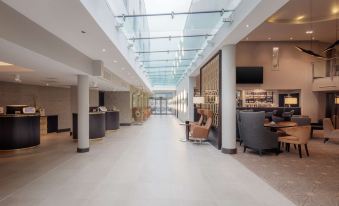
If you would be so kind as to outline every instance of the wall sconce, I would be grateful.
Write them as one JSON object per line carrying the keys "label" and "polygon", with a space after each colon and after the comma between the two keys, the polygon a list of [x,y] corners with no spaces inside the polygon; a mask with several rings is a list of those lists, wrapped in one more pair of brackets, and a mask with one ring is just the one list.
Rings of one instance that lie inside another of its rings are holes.
{"label": "wall sconce", "polygon": [[273,53],[272,66],[272,70],[274,71],[278,71],[279,69],[279,47],[273,47]]}

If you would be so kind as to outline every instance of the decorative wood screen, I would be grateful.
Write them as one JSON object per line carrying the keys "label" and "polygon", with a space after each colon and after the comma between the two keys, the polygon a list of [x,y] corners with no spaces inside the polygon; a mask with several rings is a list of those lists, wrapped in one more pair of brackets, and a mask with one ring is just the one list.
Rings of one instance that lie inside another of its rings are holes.
{"label": "decorative wood screen", "polygon": [[218,54],[213,57],[210,61],[201,68],[201,73],[200,71],[201,76],[200,87],[201,95],[205,97],[205,104],[202,105],[203,108],[211,110],[213,113],[213,120],[212,125],[216,128],[220,127],[220,122],[219,117],[220,119],[219,110],[219,103],[220,81],[220,59],[221,57],[219,52]]}

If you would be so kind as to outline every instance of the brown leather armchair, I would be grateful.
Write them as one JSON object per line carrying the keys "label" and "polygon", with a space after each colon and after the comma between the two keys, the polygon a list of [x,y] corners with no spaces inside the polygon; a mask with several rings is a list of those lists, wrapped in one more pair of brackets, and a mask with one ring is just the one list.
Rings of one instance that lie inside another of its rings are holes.
{"label": "brown leather armchair", "polygon": [[203,109],[198,109],[197,112],[199,115],[200,113],[200,117],[198,122],[192,122],[188,125],[190,125],[190,130],[191,130],[196,126],[201,126],[203,122],[204,116],[204,111]]}
{"label": "brown leather armchair", "polygon": [[198,141],[201,143],[206,140],[208,139],[208,137],[209,131],[212,125],[212,119],[213,113],[209,110],[204,110],[203,113],[206,117],[207,119],[204,125],[196,125],[192,127],[191,127],[190,131],[190,135],[189,139],[193,141]]}

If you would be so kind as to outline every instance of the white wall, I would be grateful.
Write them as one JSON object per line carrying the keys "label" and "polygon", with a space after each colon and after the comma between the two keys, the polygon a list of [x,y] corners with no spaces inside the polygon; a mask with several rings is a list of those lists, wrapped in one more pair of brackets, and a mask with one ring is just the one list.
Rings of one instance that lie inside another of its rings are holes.
{"label": "white wall", "polygon": [[194,93],[195,81],[196,81],[194,77],[185,77],[179,84],[176,91],[176,95],[180,96],[181,95],[187,95],[187,97],[188,101],[185,101],[185,103],[178,106],[178,117],[182,122],[189,121],[193,121],[194,119],[194,113],[193,106],[194,106],[192,102]]}
{"label": "white wall", "polygon": [[[301,105],[303,115],[309,115],[312,119],[312,121],[316,121],[324,116],[324,108],[322,108],[324,98],[324,94],[312,92],[312,86],[313,80],[311,63],[314,61],[318,61],[311,57],[298,51],[294,46],[297,45],[310,50],[310,43],[304,42],[242,42],[237,45],[237,51],[236,60],[237,66],[264,66],[264,83],[260,85],[244,85],[238,84],[236,89],[248,89],[257,88],[275,90],[294,90],[301,89],[301,94],[300,107]],[[279,71],[272,71],[272,51],[273,47],[279,47]],[[323,44],[314,43],[313,50],[320,51],[325,45]]]}

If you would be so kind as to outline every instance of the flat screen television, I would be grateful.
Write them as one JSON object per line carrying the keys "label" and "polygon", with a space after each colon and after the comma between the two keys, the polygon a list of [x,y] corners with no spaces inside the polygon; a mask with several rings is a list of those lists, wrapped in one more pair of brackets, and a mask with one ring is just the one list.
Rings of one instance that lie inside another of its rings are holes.
{"label": "flat screen television", "polygon": [[237,67],[236,70],[236,83],[239,84],[263,84],[263,67]]}

